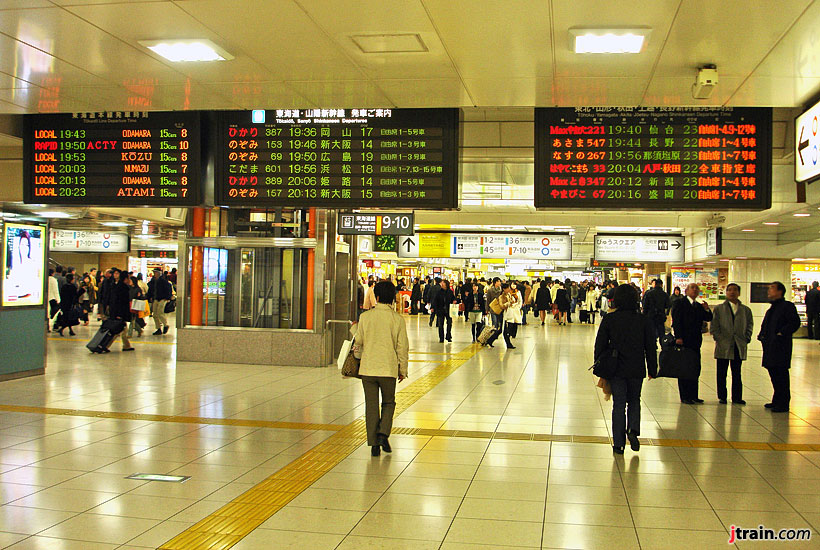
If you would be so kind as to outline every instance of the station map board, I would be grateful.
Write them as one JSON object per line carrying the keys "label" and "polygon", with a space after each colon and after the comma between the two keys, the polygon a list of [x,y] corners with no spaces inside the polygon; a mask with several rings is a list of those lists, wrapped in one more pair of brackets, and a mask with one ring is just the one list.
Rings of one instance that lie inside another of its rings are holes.
{"label": "station map board", "polygon": [[403,258],[449,258],[472,259],[572,260],[572,236],[568,234],[485,234],[463,233],[419,233],[414,235],[400,237],[398,243],[398,257]]}
{"label": "station map board", "polygon": [[131,207],[140,206],[189,207],[201,204],[200,114],[195,112],[130,112],[106,112],[27,115],[24,120],[24,202],[33,204]]}
{"label": "station map board", "polygon": [[457,207],[457,154],[459,109],[280,109],[263,111],[230,111],[220,114],[217,126],[215,195],[218,205],[237,207],[258,207],[262,206],[350,208],[383,207],[415,209],[451,209]]}
{"label": "station map board", "polygon": [[771,206],[772,171],[771,153],[772,110],[768,108],[650,108],[535,108],[535,207],[540,208],[558,208],[636,210],[765,210]]}

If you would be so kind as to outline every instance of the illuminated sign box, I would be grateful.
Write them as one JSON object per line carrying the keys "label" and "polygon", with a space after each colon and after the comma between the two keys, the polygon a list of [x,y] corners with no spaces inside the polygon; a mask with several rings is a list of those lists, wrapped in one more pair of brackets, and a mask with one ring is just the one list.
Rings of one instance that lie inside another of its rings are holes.
{"label": "illuminated sign box", "polygon": [[630,262],[683,262],[685,258],[685,240],[683,236],[662,235],[606,235],[600,234],[595,236],[594,245],[594,261],[599,262],[623,262],[625,266]]}
{"label": "illuminated sign box", "polygon": [[114,252],[121,253],[130,251],[130,241],[127,233],[108,233],[88,231],[79,231],[52,229],[49,232],[49,250],[53,252],[77,252],[100,253]]}
{"label": "illuminated sign box", "polygon": [[57,205],[108,206],[132,207],[138,206],[186,207],[199,205],[201,201],[200,114],[195,112],[133,112],[129,111],[64,114],[27,115],[24,120],[24,199],[26,203]]}
{"label": "illuminated sign box", "polygon": [[5,223],[3,233],[3,264],[2,303],[3,307],[16,306],[39,306],[44,304],[45,264],[45,238],[46,228],[43,226]]}
{"label": "illuminated sign box", "polygon": [[452,209],[457,207],[457,154],[459,109],[280,109],[263,112],[227,111],[219,114],[217,130],[215,190],[216,203],[223,206],[250,207],[272,206],[349,208],[382,207],[417,209]]}
{"label": "illuminated sign box", "polygon": [[542,260],[572,260],[572,236],[568,234],[517,234],[489,233],[485,234],[467,233],[419,233],[412,236],[400,238],[398,252],[400,258],[438,258]]}
{"label": "illuminated sign box", "polygon": [[414,231],[414,213],[380,213],[358,212],[342,212],[338,214],[337,233],[341,235],[412,235]]}
{"label": "illuminated sign box", "polygon": [[771,138],[772,110],[768,108],[535,108],[535,207],[540,208],[565,208],[599,210],[765,210],[771,207]]}
{"label": "illuminated sign box", "polygon": [[795,181],[800,182],[812,181],[820,177],[820,125],[817,120],[820,115],[820,102],[811,107],[795,119],[795,141],[794,145],[795,171]]}

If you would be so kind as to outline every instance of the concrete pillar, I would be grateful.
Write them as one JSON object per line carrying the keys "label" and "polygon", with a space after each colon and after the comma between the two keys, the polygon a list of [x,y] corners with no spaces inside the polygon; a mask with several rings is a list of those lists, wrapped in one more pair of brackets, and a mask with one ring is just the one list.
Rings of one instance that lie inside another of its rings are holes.
{"label": "concrete pillar", "polygon": [[768,259],[755,259],[753,260],[733,260],[729,262],[729,271],[728,282],[740,284],[741,290],[740,300],[750,307],[753,313],[755,323],[754,334],[750,349],[763,350],[756,338],[764,316],[769,307],[769,303],[750,303],[750,291],[752,282],[763,282],[768,283],[776,281],[782,282],[786,287],[786,299],[791,300],[791,260]]}

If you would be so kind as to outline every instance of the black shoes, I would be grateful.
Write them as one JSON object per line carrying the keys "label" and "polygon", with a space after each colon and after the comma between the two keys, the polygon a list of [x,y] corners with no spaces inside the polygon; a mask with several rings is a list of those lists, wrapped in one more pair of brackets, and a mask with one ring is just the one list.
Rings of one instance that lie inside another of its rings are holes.
{"label": "black shoes", "polygon": [[746,401],[741,399],[737,399],[739,400],[732,400],[732,403],[735,404],[742,405],[746,405]]}
{"label": "black shoes", "polygon": [[725,399],[719,399],[719,403],[722,404],[727,404],[727,400]]}
{"label": "black shoes", "polygon": [[615,454],[622,455],[624,454],[624,447],[613,446],[613,451]]}
{"label": "black shoes", "polygon": [[764,405],[765,408],[770,409],[774,408],[774,404],[772,403],[768,403]]}
{"label": "black shoes", "polygon": [[163,334],[162,330],[159,329],[152,333],[152,335],[161,335]]}
{"label": "black shoes", "polygon": [[694,403],[700,404],[704,403],[704,401],[703,399],[695,398],[694,400],[693,398]]}
{"label": "black shoes", "polygon": [[386,453],[391,453],[392,451],[391,447],[388,440],[387,436],[383,434],[379,434],[377,437],[377,442]]}
{"label": "black shoes", "polygon": [[452,342],[452,337],[447,337],[446,340],[448,342]]}
{"label": "black shoes", "polygon": [[135,351],[135,348],[131,347],[127,348],[123,348],[122,351],[125,352],[131,351]]}
{"label": "black shoes", "polygon": [[377,457],[375,456],[380,456],[381,448],[377,445],[375,446],[371,446],[371,456]]}
{"label": "black shoes", "polygon": [[507,344],[507,349],[516,349],[516,347],[511,344]]}
{"label": "black shoes", "polygon": [[774,413],[787,413],[789,412],[789,408],[787,407],[773,407],[769,410]]}
{"label": "black shoes", "polygon": [[169,326],[167,325],[163,328],[162,333],[163,334],[167,334],[167,333],[169,330]]}
{"label": "black shoes", "polygon": [[633,451],[639,451],[640,443],[637,435],[633,432],[627,430],[627,437],[630,443],[630,446]]}
{"label": "black shoes", "polygon": [[682,399],[680,403],[692,405],[696,403],[695,402],[694,400],[686,399]]}

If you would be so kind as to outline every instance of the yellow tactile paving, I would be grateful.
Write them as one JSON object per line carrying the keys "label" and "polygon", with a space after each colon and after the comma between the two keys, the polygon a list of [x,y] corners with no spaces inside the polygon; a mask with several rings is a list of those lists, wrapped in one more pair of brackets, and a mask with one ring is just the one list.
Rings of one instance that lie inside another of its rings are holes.
{"label": "yellow tactile paving", "polygon": [[[283,468],[204,519],[177,536],[160,546],[160,550],[183,550],[207,548],[211,550],[224,550],[231,547],[265,521],[359,447],[366,442],[365,420],[360,418],[340,430],[335,434]],[[434,369],[400,390],[396,396],[396,415],[400,414],[474,356],[481,347],[470,345],[441,363]]]}

